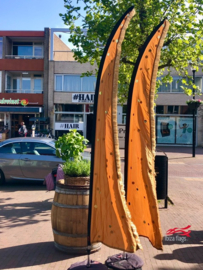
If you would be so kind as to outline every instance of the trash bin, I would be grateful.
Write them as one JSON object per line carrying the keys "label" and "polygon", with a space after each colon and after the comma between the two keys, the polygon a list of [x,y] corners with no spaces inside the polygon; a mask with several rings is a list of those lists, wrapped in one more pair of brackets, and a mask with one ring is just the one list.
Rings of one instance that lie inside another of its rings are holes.
{"label": "trash bin", "polygon": [[155,158],[155,162],[156,180],[156,186],[157,198],[158,200],[163,199],[165,199],[165,206],[167,209],[167,205],[168,187],[168,157],[165,155],[156,155]]}

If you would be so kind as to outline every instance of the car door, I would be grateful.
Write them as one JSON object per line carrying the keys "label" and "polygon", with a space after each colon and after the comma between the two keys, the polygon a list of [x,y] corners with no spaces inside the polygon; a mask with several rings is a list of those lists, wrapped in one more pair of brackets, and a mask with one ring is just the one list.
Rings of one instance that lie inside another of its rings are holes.
{"label": "car door", "polygon": [[6,144],[1,147],[0,148],[0,167],[4,174],[6,179],[13,178],[22,178],[23,175],[21,169],[20,165],[21,153],[21,147],[20,143],[16,143],[18,142],[14,143],[10,143]]}
{"label": "car door", "polygon": [[34,179],[39,179],[43,180],[46,176],[47,174],[51,172],[53,168],[56,168],[59,163],[62,163],[62,160],[56,157],[55,152],[55,148],[54,148],[49,145],[45,143],[37,142],[22,142],[22,148],[23,154],[21,159],[20,162],[21,169],[25,178]]}

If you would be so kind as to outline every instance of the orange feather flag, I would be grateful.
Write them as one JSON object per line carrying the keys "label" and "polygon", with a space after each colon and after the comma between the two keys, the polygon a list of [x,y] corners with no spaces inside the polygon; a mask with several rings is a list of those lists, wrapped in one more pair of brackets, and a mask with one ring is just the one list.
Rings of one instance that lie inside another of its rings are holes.
{"label": "orange feather flag", "polygon": [[121,46],[125,33],[127,27],[134,13],[134,9],[130,8],[122,17],[113,30],[106,46],[100,66],[97,82],[95,97],[95,140],[92,144],[92,167],[90,185],[90,204],[89,219],[90,229],[89,233],[90,237],[90,243],[101,242],[110,247],[126,251],[133,252],[141,247],[136,229],[131,220],[130,214],[125,199],[121,173],[119,150],[117,127],[117,92],[118,78],[119,62],[121,50]]}
{"label": "orange feather flag", "polygon": [[133,74],[131,82],[128,100],[128,107],[126,129],[126,137],[125,154],[126,158],[125,171],[125,178],[127,194],[127,202],[132,218],[133,223],[135,224],[139,235],[147,237],[151,241],[152,245],[158,249],[162,249],[162,237],[161,232],[156,194],[155,171],[154,165],[155,155],[155,131],[154,108],[154,98],[156,82],[156,79],[161,49],[167,32],[169,27],[169,21],[163,20],[152,33],[145,43],[143,50],[138,58]]}

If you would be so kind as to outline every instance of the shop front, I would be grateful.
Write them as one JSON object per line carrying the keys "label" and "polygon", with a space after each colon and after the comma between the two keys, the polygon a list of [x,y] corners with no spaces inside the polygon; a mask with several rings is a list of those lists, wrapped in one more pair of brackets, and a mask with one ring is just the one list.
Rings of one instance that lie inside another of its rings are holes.
{"label": "shop front", "polygon": [[94,94],[72,94],[72,102],[69,104],[55,104],[54,123],[55,136],[57,137],[61,136],[65,133],[66,133],[70,130],[74,129],[76,130],[91,142],[92,136],[92,128],[93,114],[93,110]]}
{"label": "shop front", "polygon": [[21,122],[24,122],[28,131],[28,137],[31,133],[31,127],[34,122],[29,120],[35,117],[40,117],[43,113],[43,94],[29,94],[1,93],[0,96],[0,133],[7,131],[7,138],[14,137],[18,136],[18,129],[20,128]]}
{"label": "shop front", "polygon": [[156,133],[157,145],[182,145],[184,146],[189,145],[191,146],[193,142],[193,117],[189,115],[185,116],[163,115],[157,115],[156,118]]}

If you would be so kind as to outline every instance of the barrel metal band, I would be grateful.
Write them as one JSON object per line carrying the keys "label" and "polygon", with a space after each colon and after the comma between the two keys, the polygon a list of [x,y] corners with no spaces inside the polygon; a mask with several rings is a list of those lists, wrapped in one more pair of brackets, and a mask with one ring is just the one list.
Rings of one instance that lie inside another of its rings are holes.
{"label": "barrel metal band", "polygon": [[53,233],[58,235],[67,237],[78,238],[86,238],[87,236],[87,234],[70,234],[59,232],[53,229]]}
{"label": "barrel metal band", "polygon": [[89,190],[69,190],[71,189],[67,190],[63,189],[65,188],[61,188],[57,186],[56,187],[55,193],[56,192],[61,194],[76,195],[89,195]]}
{"label": "barrel metal band", "polygon": [[88,205],[66,205],[58,203],[54,201],[53,200],[53,205],[59,207],[63,208],[76,209],[88,209]]}

